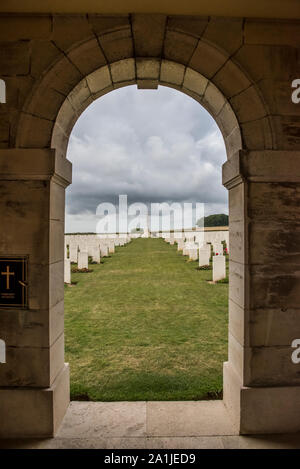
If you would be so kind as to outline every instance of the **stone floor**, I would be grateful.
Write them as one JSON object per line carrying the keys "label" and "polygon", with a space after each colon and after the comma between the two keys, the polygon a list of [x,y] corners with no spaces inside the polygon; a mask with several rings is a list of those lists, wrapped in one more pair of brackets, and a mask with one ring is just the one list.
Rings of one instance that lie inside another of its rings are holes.
{"label": "stone floor", "polygon": [[39,440],[0,440],[0,448],[13,448],[56,449],[70,448],[121,449],[197,449],[256,448],[300,448],[300,435],[239,436],[230,420],[222,401],[209,401],[191,402],[71,402],[70,406],[62,424],[55,438]]}

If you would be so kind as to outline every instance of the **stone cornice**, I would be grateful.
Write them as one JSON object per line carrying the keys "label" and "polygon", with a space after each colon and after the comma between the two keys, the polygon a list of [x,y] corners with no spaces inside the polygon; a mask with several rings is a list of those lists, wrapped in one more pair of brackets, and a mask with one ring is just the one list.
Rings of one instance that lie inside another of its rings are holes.
{"label": "stone cornice", "polygon": [[51,149],[5,149],[0,151],[0,180],[51,180],[65,187],[71,183],[72,179],[72,164],[67,160],[56,155],[55,150]]}
{"label": "stone cornice", "polygon": [[253,182],[280,183],[300,183],[300,151],[276,151],[270,150],[256,151],[251,151],[241,150],[233,155],[222,167],[222,182],[225,187],[229,189],[245,181]]}

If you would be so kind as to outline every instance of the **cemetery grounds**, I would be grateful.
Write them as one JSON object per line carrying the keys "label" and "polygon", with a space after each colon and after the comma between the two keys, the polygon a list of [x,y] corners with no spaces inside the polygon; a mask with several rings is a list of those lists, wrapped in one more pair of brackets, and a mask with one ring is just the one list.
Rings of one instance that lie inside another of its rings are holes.
{"label": "cemetery grounds", "polygon": [[177,250],[177,245],[171,246],[162,239],[139,238],[122,247],[116,247],[116,253],[101,259],[101,264],[89,264],[90,273],[72,273],[72,286],[65,286],[65,319],[66,361],[70,363],[71,375],[71,400],[118,401],[153,400],[194,400],[222,398],[222,363],[227,360],[228,283],[211,284],[212,270],[198,270],[198,261],[190,261]]}

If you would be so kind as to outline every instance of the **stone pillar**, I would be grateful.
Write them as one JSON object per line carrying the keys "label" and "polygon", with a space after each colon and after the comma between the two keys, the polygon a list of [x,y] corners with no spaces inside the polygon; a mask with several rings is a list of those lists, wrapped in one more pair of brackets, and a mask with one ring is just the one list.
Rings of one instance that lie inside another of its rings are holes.
{"label": "stone pillar", "polygon": [[65,413],[69,403],[69,368],[64,362],[64,227],[65,188],[71,181],[71,164],[66,160],[55,156],[55,151],[48,149],[10,149],[0,151],[0,216],[1,220],[0,241],[0,256],[28,256],[28,307],[23,309],[16,307],[0,307],[0,338],[6,342],[6,364],[0,364],[0,437],[50,437],[55,433]]}
{"label": "stone pillar", "polygon": [[229,316],[229,360],[224,365],[224,401],[231,413],[241,433],[275,433],[296,432],[300,431],[300,364],[293,364],[291,357],[294,350],[291,346],[293,340],[300,337],[300,292],[299,283],[300,261],[300,226],[299,222],[300,202],[300,152],[284,151],[240,151],[223,165],[223,183],[229,190],[230,236],[229,243],[230,253]]}

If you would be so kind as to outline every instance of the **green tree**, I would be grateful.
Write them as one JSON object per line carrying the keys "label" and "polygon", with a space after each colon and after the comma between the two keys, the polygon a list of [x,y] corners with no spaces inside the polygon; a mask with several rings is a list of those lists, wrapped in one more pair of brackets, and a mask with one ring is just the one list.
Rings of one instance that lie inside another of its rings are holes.
{"label": "green tree", "polygon": [[[206,227],[227,226],[229,225],[229,219],[228,215],[224,214],[215,214],[200,218],[197,222],[197,225],[200,226],[204,225]],[[204,218],[204,224],[203,222],[203,218]]]}

